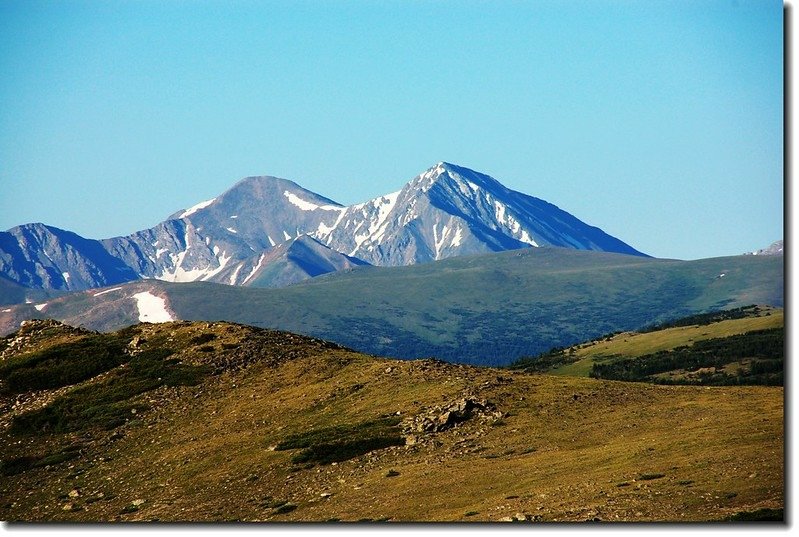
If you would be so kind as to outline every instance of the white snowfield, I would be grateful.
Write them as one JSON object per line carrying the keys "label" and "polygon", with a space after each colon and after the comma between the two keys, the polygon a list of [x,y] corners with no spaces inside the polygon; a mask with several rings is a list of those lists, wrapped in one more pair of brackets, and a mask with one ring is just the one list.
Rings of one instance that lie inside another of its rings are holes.
{"label": "white snowfield", "polygon": [[200,210],[212,204],[217,199],[215,198],[208,200],[199,203],[186,210],[177,217],[179,218],[184,218],[191,215]]}
{"label": "white snowfield", "polygon": [[137,302],[137,306],[139,314],[138,318],[140,322],[147,322],[154,323],[169,322],[175,320],[167,310],[165,299],[158,297],[147,291],[132,295]]}
{"label": "white snowfield", "polygon": [[288,191],[284,191],[284,195],[288,200],[292,204],[304,211],[311,211],[319,209],[330,211],[342,211],[346,208],[332,205],[318,205],[307,201],[300,198],[294,194]]}

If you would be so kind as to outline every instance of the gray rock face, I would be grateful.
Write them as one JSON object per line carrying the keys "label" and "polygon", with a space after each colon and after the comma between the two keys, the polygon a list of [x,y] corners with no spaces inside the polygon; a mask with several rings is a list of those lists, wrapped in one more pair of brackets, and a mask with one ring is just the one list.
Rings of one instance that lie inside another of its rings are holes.
{"label": "gray rock face", "polygon": [[544,201],[506,188],[489,176],[442,161],[410,181],[399,191],[348,207],[304,189],[291,181],[273,177],[247,177],[218,197],[178,212],[154,227],[126,236],[95,241],[37,223],[18,227],[0,234],[0,275],[29,289],[83,290],[144,278],[176,282],[209,281],[234,285],[282,286],[321,274],[365,264],[397,266],[428,262],[456,256],[541,246],[555,246],[643,255],[633,248]]}

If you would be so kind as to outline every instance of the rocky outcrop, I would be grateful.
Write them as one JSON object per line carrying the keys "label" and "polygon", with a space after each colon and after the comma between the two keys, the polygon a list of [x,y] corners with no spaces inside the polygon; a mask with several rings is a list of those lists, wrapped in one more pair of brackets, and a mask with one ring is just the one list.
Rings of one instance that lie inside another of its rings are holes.
{"label": "rocky outcrop", "polygon": [[4,338],[0,338],[0,359],[4,359],[11,356],[19,354],[33,348],[42,341],[52,339],[58,336],[71,335],[79,335],[93,333],[82,328],[69,326],[53,319],[36,319],[32,320],[27,320],[22,322],[18,331]]}
{"label": "rocky outcrop", "polygon": [[418,443],[421,436],[445,431],[457,426],[462,423],[474,418],[480,418],[484,420],[495,420],[502,417],[503,413],[497,410],[495,405],[483,399],[478,399],[470,397],[463,397],[445,405],[435,406],[420,414],[402,421],[402,429],[408,446]]}

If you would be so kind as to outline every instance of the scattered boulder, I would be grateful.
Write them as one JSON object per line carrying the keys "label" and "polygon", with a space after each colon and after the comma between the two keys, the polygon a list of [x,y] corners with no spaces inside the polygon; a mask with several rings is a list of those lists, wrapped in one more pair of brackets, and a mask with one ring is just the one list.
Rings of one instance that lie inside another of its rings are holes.
{"label": "scattered boulder", "polygon": [[524,522],[533,521],[535,522],[543,520],[541,515],[532,515],[524,513],[517,513],[513,516],[509,516],[499,519],[500,522]]}
{"label": "scattered boulder", "polygon": [[147,340],[139,335],[135,335],[127,345],[128,354],[132,355],[139,354],[142,350],[142,343]]}

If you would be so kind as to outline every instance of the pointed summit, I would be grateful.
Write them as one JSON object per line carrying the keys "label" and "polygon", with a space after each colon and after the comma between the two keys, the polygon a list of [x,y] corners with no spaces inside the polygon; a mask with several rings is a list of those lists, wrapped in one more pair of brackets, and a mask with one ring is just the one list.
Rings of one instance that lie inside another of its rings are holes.
{"label": "pointed summit", "polygon": [[227,268],[219,274],[217,281],[230,284],[257,287],[282,287],[327,273],[368,265],[362,260],[348,256],[329,248],[307,234],[303,234],[286,241],[269,250],[260,253]]}
{"label": "pointed summit", "polygon": [[472,188],[494,188],[498,187],[505,188],[497,180],[486,174],[480,173],[468,168],[443,161],[442,160],[429,168],[412,181],[416,180],[429,181],[435,182],[441,179],[472,183]]}

